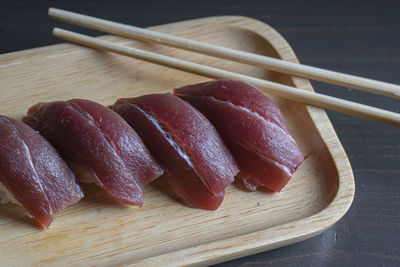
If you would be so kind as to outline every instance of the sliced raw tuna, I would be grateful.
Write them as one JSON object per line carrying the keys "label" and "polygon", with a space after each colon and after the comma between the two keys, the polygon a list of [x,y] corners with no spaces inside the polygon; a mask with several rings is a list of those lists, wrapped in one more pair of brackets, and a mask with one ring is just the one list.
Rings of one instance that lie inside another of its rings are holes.
{"label": "sliced raw tuna", "polygon": [[54,145],[61,155],[65,158],[80,180],[84,182],[94,182],[105,190],[110,196],[123,203],[142,206],[144,198],[142,190],[144,185],[156,179],[164,172],[150,154],[138,135],[120,116],[111,110],[97,103],[88,100],[74,99],[69,101],[62,101],[46,103],[40,103],[30,108],[24,121],[39,132]]}
{"label": "sliced raw tuna", "polygon": [[121,115],[136,131],[142,138],[144,142],[151,152],[165,168],[167,180],[176,193],[190,205],[196,207],[212,210],[217,209],[223,200],[225,187],[233,181],[238,169],[236,163],[212,124],[198,111],[186,102],[171,94],[157,94],[118,100],[111,108]]}
{"label": "sliced raw tuna", "polygon": [[239,165],[244,185],[251,190],[255,190],[260,184],[274,191],[281,191],[304,159],[295,141],[289,132],[281,112],[277,106],[264,94],[257,88],[251,84],[238,81],[220,80],[182,87],[174,90],[176,95],[187,101],[203,113],[214,125],[221,135],[233,154]]}
{"label": "sliced raw tuna", "polygon": [[22,122],[4,116],[0,116],[0,184],[4,195],[2,195],[2,202],[10,201],[22,206],[43,227],[49,227],[55,214],[69,205],[74,204],[82,198],[83,194],[79,186],[76,182],[74,176],[53,146],[48,143],[45,139],[34,130]]}

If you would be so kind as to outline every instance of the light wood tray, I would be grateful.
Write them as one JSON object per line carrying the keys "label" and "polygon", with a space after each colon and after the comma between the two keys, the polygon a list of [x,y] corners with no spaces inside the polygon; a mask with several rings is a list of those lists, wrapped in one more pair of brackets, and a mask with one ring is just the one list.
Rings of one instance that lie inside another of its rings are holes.
{"label": "light wood tray", "polygon": [[[123,206],[113,201],[95,186],[85,186],[86,198],[56,215],[50,229],[42,230],[17,206],[9,204],[0,207],[0,253],[2,265],[37,265],[48,264],[68,266],[76,264],[105,266],[125,264],[154,266],[199,264],[206,265],[279,247],[300,241],[322,232],[341,218],[351,205],[354,195],[354,182],[351,167],[344,151],[326,114],[323,110],[272,97],[285,115],[290,130],[305,156],[304,162],[281,193],[256,192],[252,193],[243,191],[232,185],[227,188],[225,200],[217,212],[189,208],[171,199],[159,186],[149,185],[145,191],[145,205],[141,208]],[[0,83],[1,97],[0,114],[21,118],[30,106],[42,101],[66,100],[73,98],[86,98],[109,106],[118,98],[160,92],[170,92],[175,87],[208,80],[204,78],[118,55],[100,52],[71,44],[61,44],[7,54],[0,56]],[[152,27],[159,31],[224,46],[271,56],[297,62],[296,56],[289,45],[276,31],[266,24],[245,17],[212,17]],[[240,64],[165,47],[111,36],[102,37],[125,45],[133,46],[275,81],[297,87],[301,90],[313,90],[308,80],[295,78]]]}

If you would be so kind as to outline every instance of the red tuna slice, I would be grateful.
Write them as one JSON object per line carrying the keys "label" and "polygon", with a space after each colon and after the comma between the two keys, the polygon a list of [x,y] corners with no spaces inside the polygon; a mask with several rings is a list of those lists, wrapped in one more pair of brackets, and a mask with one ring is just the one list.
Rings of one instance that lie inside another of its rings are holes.
{"label": "red tuna slice", "polygon": [[152,153],[166,168],[167,179],[172,188],[188,203],[193,206],[211,210],[217,209],[223,199],[225,187],[232,182],[238,171],[236,163],[212,124],[199,112],[186,102],[171,94],[158,94],[126,99],[120,99],[111,108],[117,112],[136,130]]}
{"label": "red tuna slice", "polygon": [[[88,174],[93,181],[100,186],[112,197],[122,203],[142,206],[144,198],[142,189],[145,184],[154,180],[162,174],[163,170],[152,157],[135,131],[117,114],[111,110],[97,103],[87,100],[74,99],[69,101],[62,101],[47,103],[40,103],[30,108],[24,121],[38,131],[53,144],[63,157],[71,163],[73,170],[82,174],[81,170]],[[86,175],[78,175],[81,181],[87,181]]]}
{"label": "red tuna slice", "polygon": [[84,196],[72,173],[55,149],[40,135],[30,127],[19,121],[4,116],[0,116],[0,181],[4,188],[11,194],[13,198],[31,214],[40,225],[47,228],[52,222],[53,215],[66,207],[79,201]]}
{"label": "red tuna slice", "polygon": [[260,184],[274,191],[280,192],[298,167],[304,160],[303,156],[289,132],[281,112],[275,104],[257,88],[250,84],[238,81],[220,80],[182,87],[174,90],[176,95],[187,101],[203,113],[214,125],[224,139],[237,161],[242,172],[241,176],[246,187],[253,190]]}

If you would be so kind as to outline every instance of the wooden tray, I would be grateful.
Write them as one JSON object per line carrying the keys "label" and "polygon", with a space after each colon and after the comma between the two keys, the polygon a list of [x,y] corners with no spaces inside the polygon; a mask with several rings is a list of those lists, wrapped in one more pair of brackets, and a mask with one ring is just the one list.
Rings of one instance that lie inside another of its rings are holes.
{"label": "wooden tray", "polygon": [[[57,215],[50,229],[42,230],[17,206],[9,204],[0,207],[0,253],[2,265],[39,265],[46,264],[70,266],[75,264],[104,266],[125,264],[154,266],[198,264],[203,265],[215,263],[279,247],[300,241],[322,232],[341,218],[351,205],[354,194],[354,182],[350,164],[326,114],[323,110],[276,98],[272,98],[282,109],[291,131],[306,159],[282,193],[255,192],[248,193],[232,185],[227,188],[225,200],[219,209],[213,212],[189,208],[171,199],[159,186],[149,185],[145,191],[146,202],[142,208],[123,206],[113,201],[95,186],[85,186],[86,198]],[[0,114],[21,118],[30,106],[41,101],[65,100],[73,98],[87,98],[107,105],[112,103],[118,98],[150,93],[171,91],[175,87],[208,80],[202,77],[174,70],[118,55],[100,52],[71,44],[60,44],[0,56],[1,105]],[[244,17],[212,17],[152,27],[156,30],[202,41],[297,62],[296,56],[287,42],[273,29],[264,23]],[[101,38],[170,55],[291,85],[303,90],[313,90],[308,80],[295,78],[240,64],[165,47],[112,36],[105,36]]]}

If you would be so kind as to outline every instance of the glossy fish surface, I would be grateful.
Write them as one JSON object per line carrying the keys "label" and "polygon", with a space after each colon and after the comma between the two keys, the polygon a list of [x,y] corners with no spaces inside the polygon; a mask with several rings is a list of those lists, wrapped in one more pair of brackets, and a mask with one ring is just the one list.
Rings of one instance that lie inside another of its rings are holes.
{"label": "glossy fish surface", "polygon": [[0,116],[0,181],[3,186],[12,196],[14,200],[28,211],[42,227],[49,227],[55,214],[66,207],[79,201],[84,196],[79,186],[76,182],[73,174],[52,145],[51,145],[39,134],[34,130],[22,122],[4,116]]}
{"label": "glossy fish surface", "polygon": [[239,81],[225,80],[219,80],[205,83],[191,85],[175,89],[174,93],[202,112],[213,124],[224,139],[239,165],[241,172],[240,176],[243,180],[244,185],[251,190],[255,190],[260,184],[274,191],[281,191],[304,159],[294,139],[290,134],[282,114],[278,107],[264,94],[253,85]]}
{"label": "glossy fish surface", "polygon": [[81,99],[72,99],[74,100],[40,103],[30,108],[24,121],[43,135],[49,142],[53,144],[63,157],[70,163],[73,170],[86,175],[78,175],[79,180],[88,182],[92,181],[104,189],[111,197],[125,204],[142,206],[144,200],[143,189],[144,185],[156,179],[162,174],[163,170],[150,154],[140,138],[132,128],[117,114],[111,110],[95,102]]}
{"label": "glossy fish surface", "polygon": [[111,108],[121,115],[137,132],[151,152],[166,169],[166,177],[173,190],[191,206],[212,210],[217,209],[223,200],[225,187],[233,181],[238,169],[236,163],[217,132],[210,122],[198,111],[184,101],[171,94],[155,94],[134,98],[120,99]]}

